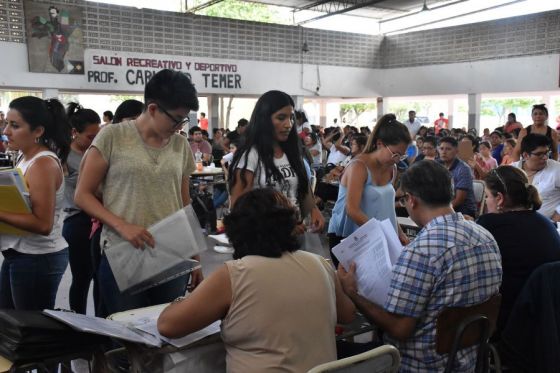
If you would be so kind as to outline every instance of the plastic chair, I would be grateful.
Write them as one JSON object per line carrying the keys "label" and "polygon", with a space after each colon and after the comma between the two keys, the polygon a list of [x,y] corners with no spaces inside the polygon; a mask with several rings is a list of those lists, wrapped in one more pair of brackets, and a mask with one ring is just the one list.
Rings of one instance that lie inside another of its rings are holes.
{"label": "plastic chair", "polygon": [[489,354],[492,350],[489,343],[489,339],[494,331],[501,301],[501,294],[496,294],[483,303],[467,307],[455,307],[445,308],[438,316],[436,323],[436,350],[438,354],[448,354],[448,360],[444,373],[453,372],[454,364],[457,352],[461,349],[473,346],[478,346],[477,351],[477,359],[475,372],[479,373],[488,371],[488,358]]}
{"label": "plastic chair", "polygon": [[393,345],[384,345],[357,355],[342,359],[322,364],[315,367],[308,371],[308,373],[337,372],[354,373],[397,373],[401,362],[399,351]]}
{"label": "plastic chair", "polygon": [[483,181],[479,180],[474,180],[473,183],[473,188],[475,200],[478,206],[477,217],[481,215],[483,213],[485,205],[485,184]]}

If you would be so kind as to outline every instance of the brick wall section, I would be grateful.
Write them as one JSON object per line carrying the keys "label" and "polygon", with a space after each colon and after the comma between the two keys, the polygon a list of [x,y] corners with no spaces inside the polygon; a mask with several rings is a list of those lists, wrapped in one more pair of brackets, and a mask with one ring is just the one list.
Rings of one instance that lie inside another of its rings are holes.
{"label": "brick wall section", "polygon": [[[303,56],[304,63],[313,64],[373,68],[390,68],[450,63],[560,53],[560,10],[462,26],[409,33],[387,37],[356,34],[225,19],[119,6],[75,0],[36,0],[56,4],[72,4],[84,8],[84,40],[86,48],[226,59],[237,59],[291,63],[300,63],[302,57],[300,51],[303,39],[307,40],[310,51]],[[25,31],[23,17],[23,0],[0,0],[0,41],[25,43]]]}
{"label": "brick wall section", "polygon": [[440,64],[535,55],[552,54],[560,53],[560,11],[549,12],[460,26],[416,32],[385,37],[382,43],[381,54],[383,68],[391,68],[411,66]]}
{"label": "brick wall section", "polygon": [[[310,52],[304,54],[303,59],[305,63],[369,68],[382,65],[379,53],[382,37],[367,35],[301,28],[293,26],[278,25],[225,19],[145,9],[141,9],[75,0],[58,1],[40,0],[54,5],[69,4],[82,7],[84,19],[84,41],[86,48],[187,56],[293,63],[300,63],[302,40],[307,40]],[[0,41],[25,43],[25,35],[22,0],[0,0]]]}

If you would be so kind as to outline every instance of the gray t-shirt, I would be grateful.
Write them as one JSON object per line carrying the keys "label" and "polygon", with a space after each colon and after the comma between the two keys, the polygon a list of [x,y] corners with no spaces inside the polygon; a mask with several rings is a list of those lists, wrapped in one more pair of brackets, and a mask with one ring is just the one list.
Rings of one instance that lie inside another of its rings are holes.
{"label": "gray t-shirt", "polygon": [[[179,134],[173,134],[166,145],[161,148],[151,148],[144,143],[137,129],[134,121],[127,121],[117,124],[113,124],[103,129],[93,141],[92,146],[98,149],[109,166],[102,186],[103,204],[108,210],[130,223],[145,227],[149,226],[182,208],[181,186],[183,176],[189,177],[195,168],[192,152],[187,139]],[[101,236],[101,247],[105,248],[123,241],[119,234],[105,224]]]}
{"label": "gray t-shirt", "polygon": [[80,164],[83,156],[75,151],[71,149],[68,155],[66,164],[67,174],[65,177],[65,185],[64,196],[63,209],[66,214],[64,218],[66,219],[74,215],[78,214],[81,210],[76,206],[74,202],[74,198],[79,171]]}

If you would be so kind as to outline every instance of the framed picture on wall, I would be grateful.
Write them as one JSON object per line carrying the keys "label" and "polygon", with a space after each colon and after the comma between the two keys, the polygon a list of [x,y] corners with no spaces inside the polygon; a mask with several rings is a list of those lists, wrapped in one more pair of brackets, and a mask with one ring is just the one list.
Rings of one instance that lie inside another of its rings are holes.
{"label": "framed picture on wall", "polygon": [[37,2],[29,0],[24,0],[24,6],[29,68],[29,72],[73,74],[84,74],[84,65],[83,20],[82,9],[78,6],[70,4],[52,4],[48,2]]}

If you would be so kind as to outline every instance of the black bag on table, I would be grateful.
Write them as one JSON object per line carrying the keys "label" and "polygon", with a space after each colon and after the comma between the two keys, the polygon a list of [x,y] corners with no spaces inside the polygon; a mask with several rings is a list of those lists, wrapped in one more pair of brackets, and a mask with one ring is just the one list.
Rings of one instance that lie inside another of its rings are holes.
{"label": "black bag on table", "polygon": [[27,311],[6,309],[0,311],[0,355],[17,364],[32,362],[85,351],[92,350],[109,340],[105,337],[77,331],[65,324],[45,315],[40,311]]}

